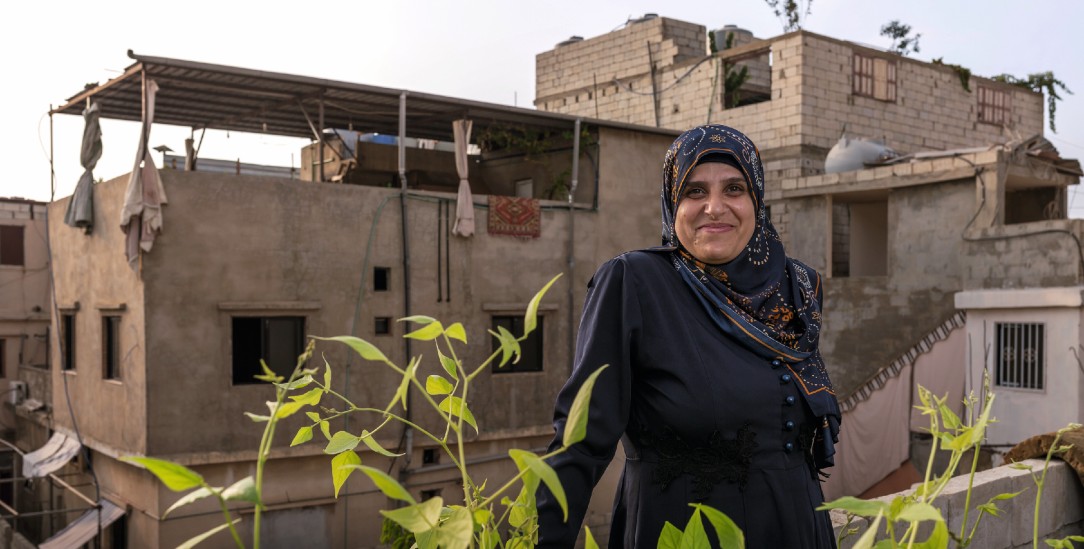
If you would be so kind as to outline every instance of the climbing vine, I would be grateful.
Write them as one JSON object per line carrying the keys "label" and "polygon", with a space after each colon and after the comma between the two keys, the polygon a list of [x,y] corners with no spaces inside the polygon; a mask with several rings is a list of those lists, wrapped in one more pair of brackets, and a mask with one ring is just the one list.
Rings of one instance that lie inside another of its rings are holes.
{"label": "climbing vine", "polygon": [[1055,116],[1057,102],[1063,98],[1057,93],[1059,89],[1069,94],[1073,93],[1064,82],[1056,78],[1052,71],[1029,74],[1026,78],[1019,78],[1009,74],[1002,74],[992,77],[993,80],[1014,85],[1029,90],[1045,94],[1047,102],[1050,130],[1056,133]]}

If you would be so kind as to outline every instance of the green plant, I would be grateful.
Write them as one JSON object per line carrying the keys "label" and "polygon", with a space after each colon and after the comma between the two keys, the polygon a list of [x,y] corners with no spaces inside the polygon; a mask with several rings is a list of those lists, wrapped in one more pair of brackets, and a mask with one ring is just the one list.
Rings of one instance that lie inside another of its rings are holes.
{"label": "green plant", "polygon": [[[307,443],[318,430],[327,440],[324,452],[331,455],[332,481],[336,497],[352,472],[361,470],[385,496],[405,504],[398,508],[379,512],[394,525],[385,522],[382,535],[402,546],[412,536],[420,549],[441,547],[450,549],[510,547],[533,547],[537,539],[537,514],[534,495],[541,483],[547,486],[567,516],[567,503],[557,475],[544,461],[585,438],[588,406],[593,384],[606,365],[595,371],[577,393],[564,430],[564,447],[541,456],[515,448],[508,452],[519,473],[496,489],[488,489],[485,480],[477,481],[466,468],[465,428],[479,429],[468,403],[470,382],[495,361],[501,366],[519,359],[521,342],[537,327],[537,311],[543,296],[556,280],[557,276],[533,297],[524,316],[524,333],[517,336],[502,327],[490,332],[499,342],[499,348],[477,367],[467,370],[457,355],[456,346],[468,343],[465,330],[459,322],[446,326],[432,317],[414,316],[400,320],[420,326],[403,337],[434,343],[439,366],[422,380],[422,358],[414,356],[404,368],[393,363],[375,346],[363,339],[347,336],[324,338],[313,336],[289,378],[276,375],[264,364],[260,379],[274,384],[277,399],[268,403],[269,415],[245,413],[254,421],[266,424],[257,457],[257,473],[227,488],[210,487],[199,474],[183,466],[154,458],[130,457],[124,460],[144,466],[174,492],[195,489],[170,507],[167,512],[212,495],[219,500],[226,523],[187,541],[187,548],[228,527],[238,548],[244,546],[226,503],[240,500],[254,504],[252,547],[260,546],[263,473],[278,422],[301,411],[313,422],[300,428],[292,439],[291,446]],[[418,502],[399,482],[380,469],[363,465],[361,456],[353,450],[361,443],[374,453],[390,457],[399,456],[376,443],[375,435],[393,421],[404,424],[439,445],[460,473],[463,490],[462,504],[446,504],[440,496]],[[401,376],[397,389],[385,408],[359,406],[331,388],[332,368],[325,358],[321,379],[317,368],[308,368],[317,340],[344,343],[364,360],[383,364]],[[443,433],[431,432],[394,411],[407,405],[410,388],[418,389],[423,399],[443,420]],[[331,432],[330,422],[353,412],[376,416],[378,424],[357,434],[345,431]],[[325,398],[340,402],[338,409],[325,405]],[[518,494],[509,498],[518,485]]]}
{"label": "green plant", "polygon": [[[1046,453],[1041,474],[1037,476],[1030,465],[1022,463],[1015,463],[1009,466],[1017,469],[1028,470],[1037,489],[1034,506],[1033,521],[1033,547],[1038,547],[1038,534],[1039,512],[1042,493],[1045,485],[1046,475],[1050,461],[1053,456],[1065,453],[1070,449],[1072,445],[1059,445],[1060,439],[1066,432],[1080,428],[1082,424],[1072,423],[1067,426],[1058,430]],[[1047,544],[1053,547],[1065,547],[1073,549],[1072,541],[1084,541],[1084,537],[1078,536],[1071,536],[1058,540],[1046,540]]]}
{"label": "green plant", "polygon": [[970,93],[970,80],[972,73],[970,69],[957,64],[945,63],[942,57],[931,60],[933,64],[940,65],[953,69],[957,74],[964,90]]}
{"label": "green plant", "polygon": [[880,32],[881,35],[892,39],[892,43],[889,50],[900,55],[905,56],[912,52],[919,53],[919,40],[922,34],[916,34],[910,37],[911,26],[902,23],[898,20],[893,20],[882,26]]}
{"label": "green plant", "polygon": [[[739,106],[741,97],[740,92],[741,87],[749,80],[748,66],[741,66],[739,71],[735,69],[736,64],[730,61],[724,61],[723,65],[724,77],[723,105],[727,109]],[[734,44],[735,36],[733,32],[728,32],[726,38],[725,49],[731,49]]]}
{"label": "green plant", "polygon": [[[776,16],[779,17],[783,25],[784,32],[789,32],[802,29],[802,20],[810,14],[811,8],[812,0],[806,0],[803,2],[800,0],[765,0],[766,4],[771,8]],[[804,8],[801,6],[804,2]]]}
{"label": "green plant", "polygon": [[1049,123],[1051,131],[1056,133],[1055,116],[1057,101],[1062,99],[1058,94],[1058,88],[1069,94],[1074,94],[1067,87],[1065,83],[1055,77],[1052,71],[1033,73],[1022,79],[1008,74],[1002,74],[992,77],[993,80],[1010,84],[1040,93],[1045,93],[1047,101]]}

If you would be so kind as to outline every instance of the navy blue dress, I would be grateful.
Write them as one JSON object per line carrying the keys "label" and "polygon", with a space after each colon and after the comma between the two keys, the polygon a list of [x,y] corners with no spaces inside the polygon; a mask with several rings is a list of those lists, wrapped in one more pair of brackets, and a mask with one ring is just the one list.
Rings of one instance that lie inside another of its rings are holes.
{"label": "navy blue dress", "polygon": [[654,548],[667,520],[683,530],[692,514],[691,502],[702,502],[723,512],[742,528],[749,548],[835,548],[829,514],[813,510],[824,501],[810,449],[817,423],[786,365],[760,358],[720,331],[673,266],[669,254],[639,251],[622,255],[602,265],[590,283],[578,338],[574,371],[559,396],[555,408],[556,437],[550,449],[560,447],[565,420],[575,394],[586,378],[603,364],[610,364],[595,383],[585,440],[550,461],[560,478],[569,503],[569,521],[564,523],[560,507],[544,487],[538,491],[540,547],[573,547],[594,487],[614,455],[619,439],[624,445],[626,459],[615,502],[609,548]]}

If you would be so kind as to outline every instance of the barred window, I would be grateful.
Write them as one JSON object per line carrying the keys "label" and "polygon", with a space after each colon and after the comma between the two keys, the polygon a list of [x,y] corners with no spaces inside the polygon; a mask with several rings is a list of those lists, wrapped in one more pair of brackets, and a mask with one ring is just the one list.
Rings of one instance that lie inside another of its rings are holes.
{"label": "barred window", "polygon": [[991,124],[1002,125],[1008,124],[1011,120],[1011,95],[1007,91],[977,86],[978,112],[978,121]]}
{"label": "barred window", "polygon": [[853,94],[868,97],[887,102],[896,102],[896,62],[892,60],[855,53],[853,59]]}
{"label": "barred window", "polygon": [[1040,390],[1044,389],[1045,367],[1045,352],[1044,323],[995,323],[995,343],[996,347],[995,364],[995,382],[996,386]]}

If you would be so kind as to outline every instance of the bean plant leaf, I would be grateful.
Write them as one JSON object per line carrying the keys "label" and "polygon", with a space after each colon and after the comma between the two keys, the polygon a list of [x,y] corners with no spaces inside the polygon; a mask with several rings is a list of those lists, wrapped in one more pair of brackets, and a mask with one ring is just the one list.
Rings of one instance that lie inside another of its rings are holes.
{"label": "bean plant leaf", "polygon": [[165,511],[162,516],[163,519],[176,509],[209,496],[214,495],[216,489],[209,487],[202,487],[198,489],[190,492],[178,500]]}
{"label": "bean plant leaf", "polygon": [[520,471],[528,469],[542,481],[550,491],[561,507],[566,522],[568,519],[568,513],[567,498],[556,472],[538,456],[530,452],[517,449],[510,449],[509,454],[516,464]]}
{"label": "bean plant leaf", "polygon": [[478,427],[474,417],[464,401],[460,397],[454,396],[448,396],[438,404],[438,409],[451,415],[457,417],[461,417],[465,422],[471,426],[478,432]]}
{"label": "bean plant leaf", "polygon": [[414,357],[404,372],[403,377],[391,401],[385,411],[392,409],[397,401],[401,403],[403,409],[407,409],[407,395],[409,390],[410,384],[413,380],[420,363],[420,357]]}
{"label": "bean plant leaf", "polygon": [[343,343],[347,345],[351,348],[365,360],[381,362],[389,362],[385,355],[376,347],[372,344],[360,338],[349,336],[339,336],[324,338],[314,336],[314,339],[329,341],[335,341]]}
{"label": "bean plant leaf", "polygon": [[924,542],[912,544],[911,549],[939,549],[947,547],[950,539],[946,523],[942,520],[934,521],[934,528],[928,539]]}
{"label": "bean plant leaf", "polygon": [[451,393],[454,388],[452,384],[440,375],[433,374],[427,377],[426,382],[426,391],[431,395],[445,395]]}
{"label": "bean plant leaf", "polygon": [[359,470],[366,474],[383,494],[390,498],[406,502],[413,505],[417,503],[408,491],[397,481],[392,477],[380,469],[362,465],[360,463],[344,466],[354,470]]}
{"label": "bean plant leaf", "polygon": [[566,448],[584,439],[586,435],[590,401],[594,385],[600,373],[609,366],[603,365],[590,375],[578,391],[567,417],[563,434],[563,446]]}
{"label": "bean plant leaf", "polygon": [[430,530],[437,526],[443,504],[442,498],[435,497],[428,500],[405,507],[393,510],[380,510],[381,514],[397,523],[407,530],[416,534]]}
{"label": "bean plant leaf", "polygon": [[243,518],[239,517],[230,522],[219,525],[207,531],[192,538],[177,546],[177,549],[190,549],[221,531],[226,529],[240,522]]}
{"label": "bean plant leaf", "polygon": [[852,549],[871,549],[876,538],[880,524],[884,515],[877,513],[875,519],[866,531],[857,541],[852,547]]}
{"label": "bean plant leaf", "polygon": [[699,510],[696,510],[691,517],[683,533],[679,549],[698,549],[711,546],[707,536]]}
{"label": "bean plant leaf", "polygon": [[222,491],[221,496],[227,501],[244,501],[259,505],[260,503],[253,476],[247,476]]}
{"label": "bean plant leaf", "polygon": [[360,437],[355,436],[345,431],[337,431],[331,438],[324,450],[325,454],[339,454],[354,449],[360,441]]}
{"label": "bean plant leaf", "polygon": [[449,326],[448,326],[444,333],[450,338],[455,339],[465,344],[467,343],[467,338],[465,330],[463,326],[460,322],[456,322]]}
{"label": "bean plant leaf", "polygon": [[410,322],[415,323],[421,325],[427,325],[436,322],[435,318],[423,315],[414,315],[398,319],[398,322]]}
{"label": "bean plant leaf", "polygon": [[258,423],[270,421],[270,415],[259,415],[248,412],[244,412],[244,415],[250,418],[254,422]]}
{"label": "bean plant leaf", "polygon": [[353,450],[348,450],[337,455],[331,460],[332,475],[335,493],[337,499],[341,488],[357,466],[361,465],[361,459]]}
{"label": "bean plant leaf", "polygon": [[371,451],[387,457],[398,457],[404,455],[403,453],[394,453],[385,449],[377,443],[370,432],[364,429],[361,436],[361,440]]}
{"label": "bean plant leaf", "polygon": [[265,381],[273,383],[280,383],[284,378],[271,370],[263,359],[260,359],[260,363],[263,374],[255,375],[254,378],[261,381]]}
{"label": "bean plant leaf", "polygon": [[332,437],[330,430],[330,426],[328,421],[324,420],[319,422],[319,426],[322,433],[329,442]]}
{"label": "bean plant leaf", "polygon": [[498,326],[498,331],[496,332],[489,330],[490,334],[497,338],[502,353],[502,357],[498,367],[503,367],[514,356],[513,364],[518,362],[521,353],[519,343],[514,335],[508,330],[502,326]]}
{"label": "bean plant leaf", "polygon": [[666,521],[660,535],[657,545],[657,549],[679,549],[681,545],[682,531],[668,521]]}
{"label": "bean plant leaf", "polygon": [[437,351],[438,357],[443,368],[448,373],[452,380],[458,380],[458,365],[456,360],[450,357],[445,356],[438,347]]}
{"label": "bean plant leaf", "polygon": [[741,529],[725,514],[709,506],[700,504],[692,505],[701,512],[708,520],[713,527],[720,542],[721,547],[737,549],[744,549],[745,545],[744,535]]}
{"label": "bean plant leaf", "polygon": [[285,383],[275,383],[274,385],[277,387],[288,391],[303,388],[310,384],[314,380],[310,375],[305,375],[291,382]]}
{"label": "bean plant leaf", "polygon": [[470,511],[463,506],[455,506],[437,529],[436,536],[437,545],[444,549],[469,549],[474,527]]}
{"label": "bean plant leaf", "polygon": [[204,484],[204,479],[199,474],[184,466],[169,461],[146,457],[124,457],[120,460],[131,463],[141,465],[154,475],[172,491],[183,491],[198,487]]}
{"label": "bean plant leaf", "polygon": [[296,402],[285,402],[279,403],[272,401],[268,401],[267,403],[269,407],[274,413],[275,419],[282,419],[290,416],[301,410],[305,405],[304,403]]}
{"label": "bean plant leaf", "polygon": [[323,377],[323,384],[325,393],[331,390],[332,382],[332,373],[330,365],[325,357],[324,359],[325,369]]}
{"label": "bean plant leaf", "polygon": [[307,411],[309,412],[305,412],[305,414],[308,418],[314,422],[314,424],[319,422],[322,420],[317,412]]}
{"label": "bean plant leaf", "polygon": [[898,520],[910,522],[919,521],[933,521],[944,520],[939,510],[938,510],[928,503],[916,502],[905,504],[896,517]]}
{"label": "bean plant leaf", "polygon": [[529,303],[524,316],[524,328],[523,339],[537,328],[537,312],[541,301],[544,295],[562,274],[555,275],[541,290],[539,290]]}
{"label": "bean plant leaf", "polygon": [[314,388],[302,395],[298,395],[290,396],[289,398],[294,401],[304,405],[317,406],[324,392],[321,388]]}
{"label": "bean plant leaf", "polygon": [[845,496],[829,502],[827,502],[818,507],[817,510],[841,509],[852,514],[865,517],[882,516],[888,511],[889,504],[885,502],[872,501],[860,499],[850,496]]}
{"label": "bean plant leaf", "polygon": [[536,507],[535,494],[539,481],[537,476],[532,473],[528,473],[522,478],[523,484],[515,502],[504,500],[503,502],[510,507],[508,515],[508,524],[516,528],[524,529],[526,524],[535,517],[537,512]]}
{"label": "bean plant leaf", "polygon": [[412,332],[405,334],[403,337],[423,341],[430,341],[439,337],[444,333],[444,329],[442,325],[439,321],[434,321]]}
{"label": "bean plant leaf", "polygon": [[307,442],[313,438],[313,425],[301,427],[297,432],[290,445],[292,447]]}
{"label": "bean plant leaf", "polygon": [[584,527],[585,531],[585,549],[599,549],[599,547],[593,536],[593,535],[589,527],[585,525]]}
{"label": "bean plant leaf", "polygon": [[958,429],[961,425],[959,417],[949,408],[945,402],[939,402],[938,406],[943,424],[946,429],[953,430]]}

